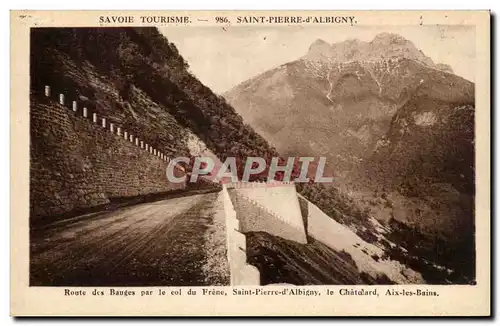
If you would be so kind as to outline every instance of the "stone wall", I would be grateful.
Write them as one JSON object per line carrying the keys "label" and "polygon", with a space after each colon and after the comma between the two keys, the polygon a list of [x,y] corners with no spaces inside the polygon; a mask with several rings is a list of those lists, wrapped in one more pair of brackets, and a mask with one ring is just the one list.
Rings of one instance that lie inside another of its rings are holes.
{"label": "stone wall", "polygon": [[241,232],[254,232],[263,231],[276,236],[301,243],[307,243],[307,238],[302,214],[294,184],[244,183],[237,183],[228,185],[231,196],[240,222]]}
{"label": "stone wall", "polygon": [[230,283],[232,286],[237,285],[260,285],[260,271],[254,266],[247,264],[246,248],[246,237],[240,230],[240,222],[237,216],[237,213],[233,205],[226,186],[223,186],[222,195],[226,219],[227,256],[230,267]]}
{"label": "stone wall", "polygon": [[[166,155],[144,143],[135,135],[129,135],[120,126],[109,124],[104,117],[99,117],[85,108],[79,108],[75,101],[68,107],[49,97],[37,96],[32,95],[30,109],[30,214],[32,219],[43,218],[110,203],[109,199],[147,195],[186,188],[184,183],[174,184],[167,181],[166,170],[169,160]],[[179,176],[184,172],[177,168],[174,173]]]}

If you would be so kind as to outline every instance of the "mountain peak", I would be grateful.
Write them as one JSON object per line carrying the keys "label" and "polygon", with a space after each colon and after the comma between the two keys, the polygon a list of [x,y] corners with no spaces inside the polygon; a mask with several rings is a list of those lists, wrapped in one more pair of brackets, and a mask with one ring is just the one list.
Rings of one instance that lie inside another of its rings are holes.
{"label": "mountain peak", "polygon": [[447,64],[442,63],[438,63],[437,65],[436,63],[436,68],[442,71],[450,73],[454,73],[454,72],[451,66]]}
{"label": "mountain peak", "polygon": [[369,43],[373,44],[400,44],[398,45],[412,44],[413,46],[412,42],[397,34],[384,32],[385,33],[380,33],[376,35],[374,39]]}
{"label": "mountain peak", "polygon": [[329,46],[331,45],[322,39],[316,39],[311,45],[310,47],[321,46],[325,46],[323,45]]}
{"label": "mountain peak", "polygon": [[312,60],[321,60],[329,57],[333,54],[331,53],[333,49],[331,45],[325,41],[321,39],[317,39],[310,45],[308,53],[308,57]]}
{"label": "mountain peak", "polygon": [[391,58],[404,58],[414,60],[433,68],[435,67],[435,63],[420,50],[409,40],[398,34],[384,32],[378,34],[369,42],[362,41],[358,39],[347,39],[341,42],[330,44],[323,40],[319,39],[312,43],[306,56],[306,60],[319,61],[341,62],[352,61],[376,61],[385,60]]}

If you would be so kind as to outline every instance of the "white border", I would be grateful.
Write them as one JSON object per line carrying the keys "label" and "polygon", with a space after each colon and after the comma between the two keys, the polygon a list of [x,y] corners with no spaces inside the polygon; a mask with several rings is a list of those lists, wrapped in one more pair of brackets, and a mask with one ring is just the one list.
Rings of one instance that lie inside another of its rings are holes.
{"label": "white border", "polygon": [[[33,0],[17,0],[19,1],[2,2],[2,9],[0,18],[3,23],[1,31],[2,39],[8,42],[9,38],[9,14],[7,9],[42,9],[46,10],[79,9],[110,9],[123,10],[128,9],[169,10],[189,9],[187,10],[216,9],[240,10],[267,9],[298,9],[337,10],[402,9],[410,10],[429,9],[490,9],[498,15],[500,11],[499,2],[495,0],[453,1],[422,0],[403,3],[399,1],[388,1],[382,2],[353,0],[342,2],[328,0],[286,1],[263,1],[259,2],[254,0],[221,0],[203,1],[185,0],[177,2],[142,0],[134,4],[129,2],[119,1],[111,1],[104,3],[98,0],[74,1],[64,1],[47,0],[42,2]],[[10,104],[9,94],[10,84],[10,73],[4,73],[1,79],[1,98],[4,104],[0,119],[1,126],[0,131],[0,147],[2,151],[1,171],[0,176],[2,178],[0,198],[0,207],[3,212],[1,220],[1,229],[4,233],[1,249],[5,260],[9,255],[10,240],[9,235],[9,208],[10,164],[9,160],[10,144],[9,108]],[[10,296],[9,289],[10,280],[9,269],[4,259],[4,267],[1,271],[3,280],[1,289],[3,310],[1,324],[13,324],[14,320],[9,315]],[[9,60],[10,46],[4,46],[1,52],[2,62],[6,72],[11,70]],[[201,321],[189,321],[169,320],[169,324],[189,324]],[[104,321],[87,320],[79,322],[95,325],[102,325]],[[421,320],[417,323],[428,325],[435,325],[439,321]],[[278,321],[271,321],[253,320],[260,325],[270,325]],[[496,136],[494,141],[495,159],[498,164],[497,150],[498,140]],[[493,25],[495,42],[498,42],[497,26]],[[498,66],[493,65],[492,78],[498,74]],[[497,191],[492,202],[500,202],[500,196]],[[499,311],[498,296],[492,311]],[[493,84],[496,88],[491,92],[495,94],[500,92],[498,84]],[[134,320],[132,324],[144,324],[145,320]],[[498,234],[499,223],[495,222],[495,235]],[[498,112],[495,117],[495,126],[500,120]],[[469,320],[465,324],[475,324],[481,322]],[[348,323],[354,325],[361,324],[362,320]],[[59,323],[64,326],[71,323],[66,320]],[[495,254],[494,263],[498,258],[498,250],[494,250]],[[346,321],[335,320],[334,323],[342,323]],[[31,320],[24,323],[30,324],[35,321]],[[304,324],[312,321],[301,320]],[[124,322],[119,319],[114,322]],[[233,320],[229,324],[238,322]],[[458,320],[449,320],[454,323]],[[280,321],[289,323],[291,321]]]}

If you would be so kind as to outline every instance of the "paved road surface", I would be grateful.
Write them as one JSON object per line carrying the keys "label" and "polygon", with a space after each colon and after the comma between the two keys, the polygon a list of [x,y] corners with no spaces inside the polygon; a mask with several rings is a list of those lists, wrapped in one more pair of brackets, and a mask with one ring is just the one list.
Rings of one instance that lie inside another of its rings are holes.
{"label": "paved road surface", "polygon": [[112,212],[92,214],[54,223],[46,228],[32,231],[30,278],[31,285],[87,286],[91,285],[114,286],[208,285],[203,270],[203,266],[207,260],[205,248],[205,233],[212,224],[218,193],[205,194],[160,201],[125,208]]}

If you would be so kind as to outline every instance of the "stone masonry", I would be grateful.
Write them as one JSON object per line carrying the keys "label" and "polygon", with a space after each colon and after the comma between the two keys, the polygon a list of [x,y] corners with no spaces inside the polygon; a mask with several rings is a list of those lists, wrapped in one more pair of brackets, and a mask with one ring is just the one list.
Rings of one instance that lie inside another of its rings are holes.
{"label": "stone masonry", "polygon": [[[139,196],[186,188],[184,183],[174,184],[167,181],[166,170],[169,161],[166,156],[158,157],[141,148],[138,144],[117,135],[103,117],[96,118],[85,111],[73,110],[50,98],[31,95],[30,118],[30,218],[43,218],[109,203],[111,198]],[[178,177],[183,172],[176,169],[175,173]],[[57,98],[64,103],[64,95]],[[46,87],[45,95],[50,94]]]}

